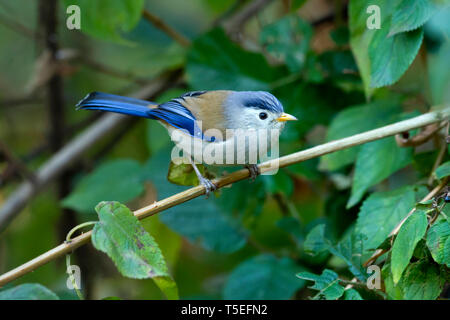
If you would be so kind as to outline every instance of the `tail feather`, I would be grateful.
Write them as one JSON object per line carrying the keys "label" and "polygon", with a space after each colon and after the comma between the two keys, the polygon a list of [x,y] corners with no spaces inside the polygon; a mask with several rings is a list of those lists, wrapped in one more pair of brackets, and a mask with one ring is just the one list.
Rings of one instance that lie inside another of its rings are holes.
{"label": "tail feather", "polygon": [[77,104],[77,109],[96,110],[100,110],[136,116],[150,118],[149,110],[150,111],[152,110],[148,107],[154,103],[143,100],[98,92],[92,92]]}

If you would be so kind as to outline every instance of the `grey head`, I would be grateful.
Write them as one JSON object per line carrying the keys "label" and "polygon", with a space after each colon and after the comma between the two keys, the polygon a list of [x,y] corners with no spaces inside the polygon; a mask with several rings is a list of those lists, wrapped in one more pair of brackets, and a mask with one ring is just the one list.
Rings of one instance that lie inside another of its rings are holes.
{"label": "grey head", "polygon": [[224,111],[227,124],[227,128],[240,129],[282,129],[286,121],[292,120],[296,120],[296,118],[288,114],[284,113],[283,105],[281,103],[275,96],[268,92],[262,91],[233,91],[224,102]]}

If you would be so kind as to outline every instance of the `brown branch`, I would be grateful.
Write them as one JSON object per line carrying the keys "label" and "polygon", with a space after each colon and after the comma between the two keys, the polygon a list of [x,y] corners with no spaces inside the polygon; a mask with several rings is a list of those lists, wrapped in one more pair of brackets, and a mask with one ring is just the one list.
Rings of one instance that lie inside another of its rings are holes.
{"label": "brown branch", "polygon": [[185,37],[177,31],[165,23],[164,21],[147,10],[143,9],[143,17],[155,26],[177,42],[184,47],[188,47],[190,44],[190,40]]}
{"label": "brown branch", "polygon": [[[345,149],[397,134],[398,133],[418,128],[447,119],[450,115],[450,106],[440,111],[432,112],[407,120],[338,140],[333,141],[308,149],[265,162],[259,165],[261,173],[272,171],[277,167],[284,167],[314,158],[322,156],[326,154]],[[34,259],[0,276],[0,287],[35,269],[59,257],[64,255],[89,242],[92,233],[88,232],[75,238],[69,243],[64,243]],[[134,212],[134,215],[141,220],[175,206],[205,194],[205,189],[203,185],[199,185],[144,207]],[[249,171],[246,169],[241,169],[213,181],[218,188],[249,178]]]}

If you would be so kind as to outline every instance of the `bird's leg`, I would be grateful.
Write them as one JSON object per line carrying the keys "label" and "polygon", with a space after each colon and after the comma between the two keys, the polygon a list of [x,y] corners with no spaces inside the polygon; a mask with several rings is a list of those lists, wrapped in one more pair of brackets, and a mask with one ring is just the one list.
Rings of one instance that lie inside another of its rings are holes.
{"label": "bird's leg", "polygon": [[251,164],[244,166],[249,170],[250,174],[250,177],[251,181],[254,181],[258,175],[259,176],[261,174],[260,170],[257,164]]}
{"label": "bird's leg", "polygon": [[210,192],[213,192],[217,190],[217,186],[210,180],[204,177],[199,170],[191,157],[189,157],[191,164],[197,176],[200,183],[204,186],[206,191],[205,192],[207,199],[209,196]]}

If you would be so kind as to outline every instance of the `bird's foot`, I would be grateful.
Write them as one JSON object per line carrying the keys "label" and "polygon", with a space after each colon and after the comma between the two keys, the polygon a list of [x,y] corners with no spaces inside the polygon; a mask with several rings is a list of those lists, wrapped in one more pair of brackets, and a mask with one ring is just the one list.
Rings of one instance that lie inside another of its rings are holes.
{"label": "bird's foot", "polygon": [[201,177],[197,177],[199,178],[199,182],[205,187],[205,193],[207,199],[212,191],[213,192],[217,190],[217,186],[210,180],[202,176]]}
{"label": "bird's foot", "polygon": [[261,173],[259,168],[258,165],[254,164],[252,164],[244,166],[249,170],[250,174],[250,180],[253,181],[257,178],[256,177],[260,175]]}

